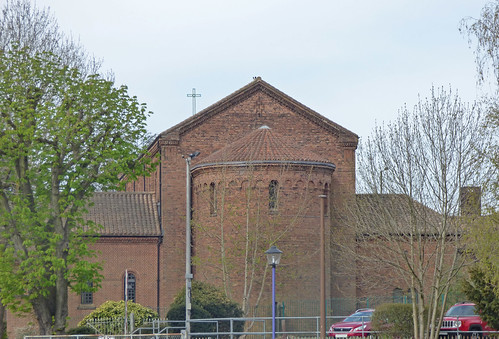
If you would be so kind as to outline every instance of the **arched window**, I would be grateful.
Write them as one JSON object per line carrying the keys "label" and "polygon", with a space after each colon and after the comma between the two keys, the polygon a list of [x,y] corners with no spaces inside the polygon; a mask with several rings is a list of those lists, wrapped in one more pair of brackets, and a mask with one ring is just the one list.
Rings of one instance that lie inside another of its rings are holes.
{"label": "arched window", "polygon": [[213,181],[210,185],[209,191],[210,199],[210,214],[211,216],[215,216],[217,213],[217,204],[216,195],[215,184]]}
{"label": "arched window", "polygon": [[128,301],[136,302],[136,279],[134,274],[129,272],[125,278],[124,287],[125,285],[125,300],[130,300]]}
{"label": "arched window", "polygon": [[272,180],[269,185],[269,209],[272,213],[272,211],[277,211],[278,207],[278,181],[274,180]]}

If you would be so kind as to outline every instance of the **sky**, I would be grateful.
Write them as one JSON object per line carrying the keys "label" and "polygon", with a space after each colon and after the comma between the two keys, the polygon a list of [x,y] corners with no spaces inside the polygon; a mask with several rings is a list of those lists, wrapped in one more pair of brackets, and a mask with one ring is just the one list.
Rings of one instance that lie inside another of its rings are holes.
{"label": "sky", "polygon": [[192,99],[187,97],[194,87],[201,96],[196,101],[197,112],[204,109],[249,83],[257,76],[312,109],[366,139],[376,125],[393,121],[404,104],[411,107],[429,94],[432,86],[458,91],[464,102],[477,99],[476,74],[473,51],[469,46],[467,37],[459,32],[460,20],[466,17],[478,18],[487,0],[189,0],[79,0],[33,0],[37,7],[49,7],[64,33],[79,39],[88,52],[103,60],[103,68],[114,72],[117,85],[127,85],[130,93],[154,113],[148,120],[148,130],[153,133],[159,133],[192,116]]}

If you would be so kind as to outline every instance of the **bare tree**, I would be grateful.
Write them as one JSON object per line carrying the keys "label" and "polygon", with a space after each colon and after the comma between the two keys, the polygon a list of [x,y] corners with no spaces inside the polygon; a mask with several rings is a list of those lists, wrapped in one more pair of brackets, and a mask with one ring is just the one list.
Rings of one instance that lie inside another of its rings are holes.
{"label": "bare tree", "polygon": [[479,83],[483,83],[489,76],[492,76],[497,86],[499,84],[499,25],[497,19],[499,12],[499,1],[495,0],[483,7],[480,18],[476,19],[469,17],[462,20],[461,23],[460,32],[468,34],[470,47],[475,44],[474,49]]}
{"label": "bare tree", "polygon": [[[499,165],[499,146],[498,142],[499,128],[499,102],[498,98],[499,84],[499,20],[499,1],[495,0],[488,3],[484,6],[478,19],[472,18],[466,18],[461,21],[461,33],[468,34],[470,47],[474,49],[479,85],[487,88],[490,82],[492,90],[492,95],[482,97],[488,108],[486,126],[489,134],[493,136],[478,161],[487,161],[491,162],[489,179],[486,187],[490,193],[490,199],[485,200],[485,206],[489,215],[474,224],[468,232],[467,248],[476,260],[474,271],[478,270],[495,286],[494,291],[497,299],[499,296],[499,257],[496,250],[499,233],[499,183],[498,179]],[[482,315],[487,311],[481,309]]]}
{"label": "bare tree", "polygon": [[[49,8],[40,9],[35,7],[32,1],[28,0],[7,0],[1,10],[0,21],[0,51],[12,50],[12,48],[25,49],[29,51],[31,55],[43,52],[49,52],[59,57],[63,63],[72,68],[76,68],[83,74],[89,75],[97,73],[102,65],[101,61],[88,54],[78,40],[63,33],[60,29],[56,19],[52,15]],[[106,76],[110,81],[113,77],[110,72]]]}
{"label": "bare tree", "polygon": [[[477,19],[469,17],[462,20],[460,30],[464,34],[468,34],[470,48],[474,49],[479,85],[488,85],[488,80],[491,80],[492,95],[483,97],[484,101],[488,104],[488,109],[486,125],[490,133],[497,136],[499,128],[499,104],[498,100],[499,82],[499,22],[497,19],[499,16],[499,1],[495,0],[490,2],[483,7],[480,18]],[[499,186],[497,178],[497,171],[499,168],[499,149],[497,137],[492,139],[482,157],[492,162],[495,173],[491,173],[492,181],[488,184],[491,190],[494,194],[494,200],[491,209],[497,209],[497,200],[499,196]]]}
{"label": "bare tree", "polygon": [[[437,338],[443,309],[439,312],[440,300],[445,302],[453,280],[463,263],[463,259],[460,255],[463,219],[459,218],[459,193],[462,186],[480,184],[483,164],[475,161],[487,141],[488,136],[482,133],[483,120],[478,104],[465,104],[450,90],[432,88],[429,98],[423,99],[411,110],[404,106],[400,111],[398,119],[394,123],[376,127],[372,135],[361,146],[358,161],[358,179],[361,192],[366,193],[349,202],[349,214],[347,220],[357,233],[354,247],[349,239],[339,240],[344,246],[346,253],[353,254],[349,249],[354,248],[360,270],[373,278],[370,282],[386,283],[393,280],[406,285],[409,289],[413,303],[414,338]],[[341,239],[342,234],[335,234],[334,239]],[[429,311],[425,320],[425,309]]]}

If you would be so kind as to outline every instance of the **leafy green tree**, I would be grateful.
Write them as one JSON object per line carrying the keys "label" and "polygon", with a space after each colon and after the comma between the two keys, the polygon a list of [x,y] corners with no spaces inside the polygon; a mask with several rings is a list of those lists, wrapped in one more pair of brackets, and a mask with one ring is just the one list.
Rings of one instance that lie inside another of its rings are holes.
{"label": "leafy green tree", "polygon": [[[213,318],[238,318],[243,316],[243,312],[240,306],[235,302],[226,297],[225,293],[220,289],[213,286],[207,283],[196,281],[192,281],[192,319]],[[169,320],[185,320],[185,287],[175,298],[167,315]],[[194,322],[191,329],[194,332],[201,332],[211,328]],[[224,321],[219,324],[219,332],[227,332],[231,329],[229,321]],[[238,321],[234,323],[234,332],[240,332],[244,327],[244,322]]]}
{"label": "leafy green tree", "polygon": [[68,311],[67,305],[69,289],[79,292],[88,289],[88,282],[92,280],[94,289],[99,287],[101,264],[90,260],[96,254],[88,247],[98,226],[84,219],[85,210],[94,191],[116,189],[123,174],[132,179],[137,175],[145,174],[149,157],[138,157],[143,150],[136,148],[136,142],[146,133],[145,126],[147,114],[145,106],[138,103],[136,98],[128,95],[126,86],[115,88],[113,84],[97,75],[84,76],[77,69],[68,67],[55,55],[48,53],[33,53],[24,48],[0,51],[0,268],[0,297],[3,304],[15,312],[34,311],[41,334],[64,333]]}
{"label": "leafy green tree", "polygon": [[[122,299],[121,301],[107,301],[99,306],[99,307],[89,314],[81,321],[77,324],[81,328],[95,327],[94,326],[93,320],[106,319],[113,319],[118,320],[117,322],[118,326],[114,326],[111,330],[104,328],[97,328],[101,334],[122,334],[123,332],[125,309],[125,303]],[[134,324],[134,328],[139,327],[147,321],[151,319],[156,319],[159,317],[157,313],[151,309],[134,302],[128,301],[127,304],[127,313],[129,314],[133,313]]]}
{"label": "leafy green tree", "polygon": [[494,287],[493,291],[495,294],[496,298],[499,298],[499,253],[497,250],[497,245],[499,242],[499,212],[493,212],[488,215],[477,219],[470,223],[470,226],[465,237],[466,241],[466,247],[469,254],[476,259],[473,265],[475,270],[482,272],[486,276],[483,278],[490,282]]}
{"label": "leafy green tree", "polygon": [[476,304],[482,319],[488,323],[492,328],[499,328],[499,298],[494,290],[498,287],[490,279],[490,275],[486,273],[487,262],[485,265],[476,265],[470,268],[469,273],[469,279],[463,280],[463,285],[462,283],[463,290],[468,298]]}

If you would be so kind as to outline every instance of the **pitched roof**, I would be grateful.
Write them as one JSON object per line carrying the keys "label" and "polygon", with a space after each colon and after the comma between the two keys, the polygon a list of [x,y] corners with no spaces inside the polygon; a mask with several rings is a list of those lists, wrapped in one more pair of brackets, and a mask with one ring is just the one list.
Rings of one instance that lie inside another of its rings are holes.
{"label": "pitched roof", "polygon": [[365,235],[386,234],[410,234],[414,232],[413,226],[417,228],[417,232],[428,234],[433,234],[438,233],[441,227],[441,215],[432,209],[416,201],[404,194],[356,194],[355,204],[350,204],[350,211],[351,223],[357,228],[357,232]]}
{"label": "pitched roof", "polygon": [[266,126],[262,126],[243,137],[219,150],[207,156],[194,166],[193,170],[197,168],[214,165],[235,165],[239,164],[244,165],[252,164],[287,163],[315,165],[328,167],[334,170],[336,166],[322,157],[304,148],[297,145],[289,138],[281,135]]}
{"label": "pitched roof", "polygon": [[161,230],[159,221],[157,208],[154,197],[154,193],[134,192],[99,192],[94,194],[92,201],[93,205],[88,208],[87,218],[104,227],[97,232],[102,236],[140,236],[144,237],[157,236],[161,236]]}
{"label": "pitched roof", "polygon": [[244,100],[257,92],[262,92],[279,102],[293,111],[316,124],[321,126],[333,134],[343,137],[344,141],[356,145],[359,137],[354,133],[332,121],[292,98],[266,82],[259,77],[255,77],[252,82],[203,110],[174,126],[161,133],[158,138],[169,136],[177,137],[203,123],[206,119],[211,117]]}

